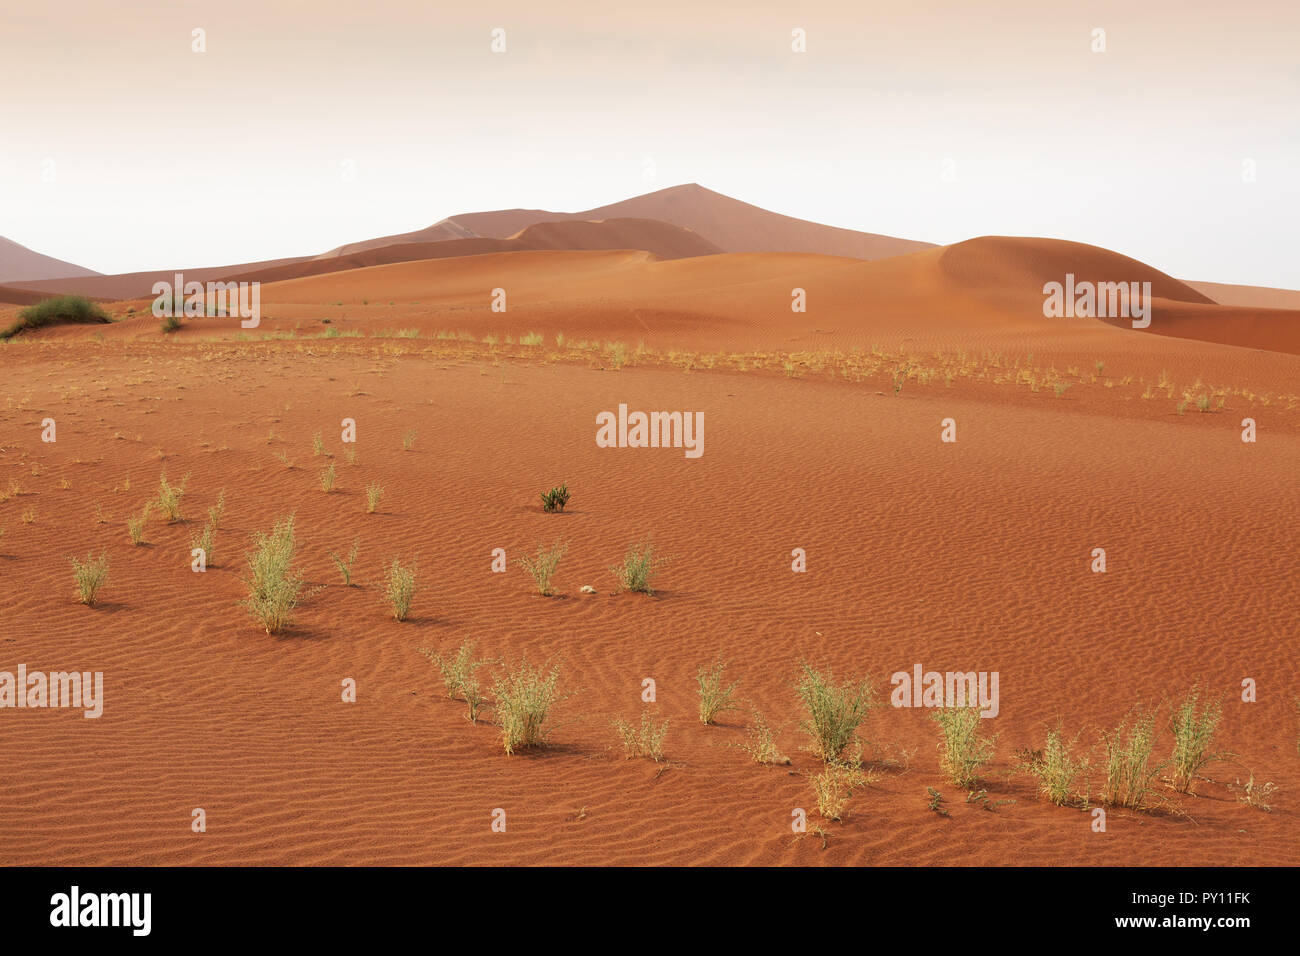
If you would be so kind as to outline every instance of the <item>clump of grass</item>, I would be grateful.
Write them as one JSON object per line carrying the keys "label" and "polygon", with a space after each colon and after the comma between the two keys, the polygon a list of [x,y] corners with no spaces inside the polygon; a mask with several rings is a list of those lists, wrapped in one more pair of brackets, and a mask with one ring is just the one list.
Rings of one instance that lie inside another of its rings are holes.
{"label": "clump of grass", "polygon": [[415,441],[418,434],[418,428],[411,428],[403,435],[402,444],[403,450],[408,451],[412,450]]}
{"label": "clump of grass", "polygon": [[17,320],[0,333],[0,340],[8,339],[22,332],[56,324],[79,323],[109,323],[112,319],[101,307],[85,297],[68,295],[54,297],[31,305],[20,312]]}
{"label": "clump of grass", "polygon": [[625,759],[644,757],[659,762],[664,759],[663,742],[668,726],[668,720],[664,720],[662,724],[656,724],[649,710],[645,708],[642,712],[639,726],[633,725],[619,718],[614,721],[614,726],[623,744]]}
{"label": "clump of grass", "polygon": [[293,613],[299,602],[302,580],[293,568],[296,546],[293,515],[277,522],[269,535],[259,532],[254,535],[254,552],[249,555],[250,573],[246,581],[249,591],[245,606],[268,634],[279,633],[291,623]]}
{"label": "clump of grass", "polygon": [[225,493],[223,488],[220,492],[216,503],[208,508],[208,523],[214,532],[219,530],[221,522],[224,516],[225,504]]}
{"label": "clump of grass", "polygon": [[1061,380],[1059,380],[1053,384],[1053,390],[1056,397],[1059,398],[1064,397],[1071,384]]}
{"label": "clump of grass", "polygon": [[1058,806],[1075,804],[1086,805],[1089,797],[1086,785],[1082,794],[1078,792],[1076,781],[1087,772],[1089,764],[1087,755],[1077,756],[1078,735],[1072,740],[1067,741],[1059,724],[1056,728],[1048,732],[1043,749],[1022,751],[1017,755],[1021,769],[1036,779],[1040,796]]}
{"label": "clump of grass", "polygon": [[359,547],[359,539],[354,539],[351,549],[346,559],[340,557],[337,553],[330,551],[329,556],[340,574],[346,587],[352,587],[352,580],[353,568],[358,555]]}
{"label": "clump of grass", "polygon": [[519,564],[533,579],[540,595],[549,596],[552,592],[552,581],[559,563],[568,547],[558,539],[549,549],[539,546],[535,557],[521,556],[518,560]]}
{"label": "clump of grass", "polygon": [[547,513],[562,513],[570,497],[566,483],[560,486],[554,487],[547,492],[540,494],[542,502],[543,511]]}
{"label": "clump of grass", "polygon": [[652,581],[660,568],[672,559],[656,554],[651,543],[648,539],[638,544],[630,545],[621,565],[610,568],[619,582],[620,590],[643,593],[653,595]]}
{"label": "clump of grass", "polygon": [[1198,410],[1203,413],[1208,413],[1211,409],[1211,400],[1209,394],[1202,394],[1197,398],[1196,402]]}
{"label": "clump of grass", "polygon": [[385,599],[392,611],[393,616],[398,622],[403,621],[408,617],[413,597],[417,590],[415,565],[408,567],[402,565],[394,558],[386,570]]}
{"label": "clump of grass", "polygon": [[106,553],[102,553],[97,559],[92,554],[87,556],[84,561],[75,558],[69,558],[73,567],[79,602],[88,606],[95,606],[99,592],[107,580],[109,566]]}
{"label": "clump of grass", "polygon": [[1153,782],[1165,765],[1154,764],[1151,759],[1155,741],[1157,715],[1155,710],[1126,718],[1114,730],[1104,733],[1102,739],[1106,757],[1106,778],[1101,796],[1103,802],[1136,810],[1143,809]]}
{"label": "clump of grass", "polygon": [[178,485],[173,485],[168,482],[165,472],[160,475],[157,503],[163,514],[167,517],[168,523],[175,523],[182,520],[181,501],[185,493],[185,487],[189,478],[188,473]]}
{"label": "clump of grass", "polygon": [[1171,785],[1177,792],[1190,794],[1202,769],[1209,763],[1223,759],[1225,755],[1212,751],[1213,737],[1221,719],[1221,706],[1216,702],[1209,702],[1201,706],[1199,688],[1194,688],[1171,716],[1170,728],[1175,738],[1175,744],[1171,760]]}
{"label": "clump of grass", "polygon": [[548,733],[546,724],[552,709],[559,700],[558,690],[559,668],[531,667],[525,659],[512,671],[507,664],[505,672],[498,676],[493,686],[493,695],[504,750],[509,755],[521,749],[545,746]]}
{"label": "clump of grass", "polygon": [[[800,726],[811,739],[809,750],[828,763],[844,761],[847,753],[852,761],[857,759],[857,729],[874,703],[874,692],[869,681],[848,679],[837,685],[831,672],[821,673],[805,662],[801,665],[803,674],[797,688],[798,696],[808,716]],[[855,747],[855,752],[849,755],[850,747]]]}
{"label": "clump of grass", "polygon": [[701,667],[697,673],[697,682],[699,693],[699,720],[706,725],[713,724],[718,713],[737,710],[734,693],[739,681],[726,685],[723,676],[725,665],[721,660],[708,667]]}
{"label": "clump of grass", "polygon": [[474,658],[475,644],[471,641],[464,641],[453,656],[425,648],[418,649],[437,666],[444,684],[448,699],[461,699],[472,703],[471,697],[479,697],[478,690],[479,685],[474,672],[488,662]]}
{"label": "clump of grass", "polygon": [[544,338],[540,333],[530,332],[520,337],[519,344],[525,346],[539,346],[544,344]]}
{"label": "clump of grass", "polygon": [[294,461],[289,458],[287,451],[282,450],[274,455],[286,469],[291,470],[295,467]]}
{"label": "clump of grass", "polygon": [[154,503],[148,500],[143,506],[139,515],[127,518],[128,534],[133,545],[140,546],[144,544],[144,531]]}
{"label": "clump of grass", "polygon": [[161,330],[164,334],[168,334],[173,333],[181,328],[182,323],[180,317],[170,314],[164,318],[160,324]]}
{"label": "clump of grass", "polygon": [[856,766],[848,766],[836,763],[825,764],[820,772],[811,778],[819,813],[823,818],[841,823],[848,818],[848,806],[852,796],[859,789],[870,784],[870,778]]}
{"label": "clump of grass", "polygon": [[319,457],[325,454],[325,448],[321,431],[317,430],[313,435],[312,439],[313,455]]}
{"label": "clump of grass", "polygon": [[366,487],[366,498],[367,502],[366,511],[370,514],[374,514],[378,507],[383,494],[384,489],[377,483],[372,483]]}
{"label": "clump of grass", "polygon": [[746,740],[738,745],[757,763],[765,765],[788,765],[792,762],[776,745],[775,732],[756,708],[751,711],[752,718],[746,729]]}
{"label": "clump of grass", "polygon": [[20,514],[20,521],[25,524],[34,524],[38,515],[34,506],[29,506]]}
{"label": "clump of grass", "polygon": [[941,728],[941,740],[939,745],[942,749],[940,766],[955,786],[967,788],[979,780],[979,769],[992,759],[994,745],[992,740],[982,735],[979,728],[981,719],[978,707],[956,707],[939,709],[933,718]]}
{"label": "clump of grass", "polygon": [[320,487],[325,493],[332,493],[335,489],[337,480],[335,466],[332,460],[326,468],[321,471],[319,478]]}

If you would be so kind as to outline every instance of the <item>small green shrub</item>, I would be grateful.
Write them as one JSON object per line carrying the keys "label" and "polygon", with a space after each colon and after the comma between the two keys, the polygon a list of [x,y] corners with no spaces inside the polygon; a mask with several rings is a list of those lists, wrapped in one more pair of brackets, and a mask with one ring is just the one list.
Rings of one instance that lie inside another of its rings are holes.
{"label": "small green shrub", "polygon": [[1106,778],[1101,796],[1103,802],[1136,810],[1144,809],[1153,782],[1164,767],[1164,763],[1154,764],[1151,759],[1156,735],[1156,711],[1151,711],[1126,717],[1116,728],[1103,734],[1102,740],[1106,758]]}
{"label": "small green shrub", "polygon": [[[874,703],[874,692],[868,680],[846,680],[837,686],[830,671],[823,674],[804,662],[802,666],[802,676],[797,687],[797,693],[807,715],[801,726],[811,739],[811,745],[808,749],[826,762],[843,762],[847,754],[851,762],[857,759],[857,729]],[[850,747],[855,747],[855,753],[850,753]]]}
{"label": "small green shrub", "polygon": [[545,746],[548,734],[546,724],[553,708],[560,699],[558,692],[559,668],[530,667],[525,659],[512,671],[507,664],[505,671],[498,676],[493,686],[494,707],[497,715],[503,747],[508,755],[522,749]]}
{"label": "small green shrub", "polygon": [[393,616],[398,622],[406,620],[409,614],[413,597],[416,592],[416,570],[414,566],[404,567],[395,558],[388,567],[386,573],[385,598],[392,611]]}
{"label": "small green shrub", "polygon": [[245,582],[250,591],[243,605],[268,634],[279,633],[291,623],[294,610],[298,605],[303,581],[293,568],[296,546],[293,515],[276,523],[270,535],[258,532],[254,536],[254,552],[249,555],[250,573]]}
{"label": "small green shrub", "polygon": [[1075,804],[1086,805],[1090,797],[1085,784],[1083,793],[1079,792],[1077,782],[1088,770],[1089,762],[1086,755],[1077,756],[1078,735],[1072,740],[1067,741],[1059,724],[1056,728],[1048,732],[1043,749],[1022,751],[1017,755],[1020,768],[1036,780],[1040,796],[1058,806]]}
{"label": "small green shrub", "polygon": [[178,485],[172,485],[168,482],[165,472],[160,475],[157,503],[170,524],[183,520],[181,509],[181,501],[185,493],[185,487],[189,478],[188,473]]}
{"label": "small green shrub", "polygon": [[738,710],[735,701],[734,693],[739,684],[739,680],[726,685],[723,676],[725,664],[719,660],[710,667],[700,667],[696,677],[699,693],[699,717],[701,722],[707,725],[713,724],[716,716],[721,712]]}
{"label": "small green shrub", "polygon": [[535,557],[521,556],[518,560],[519,565],[533,578],[539,594],[549,596],[552,592],[553,577],[567,548],[563,542],[557,540],[549,549],[539,546]]}
{"label": "small green shrub", "polygon": [[566,484],[554,487],[547,492],[540,494],[542,502],[543,511],[547,513],[562,513],[569,500],[570,496]]}
{"label": "small green shrub", "polygon": [[1172,714],[1170,727],[1176,740],[1171,760],[1171,786],[1179,793],[1191,793],[1203,768],[1209,763],[1224,759],[1227,755],[1213,751],[1213,738],[1221,719],[1221,707],[1216,701],[1200,706],[1200,688],[1194,688]]}
{"label": "small green shrub", "polygon": [[621,590],[643,593],[653,595],[652,581],[660,568],[672,559],[655,554],[653,546],[648,539],[641,543],[630,545],[621,566],[615,566],[610,569],[618,579]]}
{"label": "small green shrub", "polygon": [[80,603],[89,606],[95,606],[99,592],[106,582],[108,575],[108,560],[105,552],[97,558],[88,554],[84,561],[75,558],[71,558],[78,595]]}
{"label": "small green shrub", "polygon": [[644,757],[659,762],[664,759],[663,742],[668,726],[668,719],[657,725],[647,708],[642,711],[639,727],[617,718],[613,723],[623,745],[625,758]]}
{"label": "small green shrub", "polygon": [[352,580],[353,568],[358,555],[359,547],[359,539],[355,539],[346,560],[333,551],[329,551],[329,556],[343,580],[345,587],[352,587]]}
{"label": "small green shrub", "polygon": [[8,339],[24,331],[60,324],[110,323],[112,318],[99,306],[83,296],[68,295],[49,298],[23,309],[14,323],[0,333],[0,340]]}
{"label": "small green shrub", "polygon": [[140,514],[127,519],[128,534],[133,545],[138,546],[145,544],[144,533],[153,505],[153,501],[148,501],[143,506]]}
{"label": "small green shrub", "polygon": [[933,719],[941,728],[941,740],[939,745],[942,749],[940,765],[955,786],[966,788],[971,787],[978,779],[979,769],[991,760],[994,747],[993,741],[980,733],[980,712],[978,707],[955,707],[938,709]]}

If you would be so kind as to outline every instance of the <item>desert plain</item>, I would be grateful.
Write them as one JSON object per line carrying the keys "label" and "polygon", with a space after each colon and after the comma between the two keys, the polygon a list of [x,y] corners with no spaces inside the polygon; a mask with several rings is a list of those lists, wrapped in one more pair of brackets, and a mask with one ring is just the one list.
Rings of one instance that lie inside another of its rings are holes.
{"label": "desert plain", "polygon": [[[950,246],[809,248],[726,220],[727,207],[684,186],[671,201],[718,212],[694,230],[647,213],[453,231],[224,274],[262,281],[259,326],[209,314],[162,331],[146,283],[88,289],[114,321],[33,329],[0,344],[0,667],[103,672],[103,715],[37,708],[0,714],[0,863],[19,864],[1295,865],[1300,862],[1300,678],[1296,643],[1300,436],[1300,314],[1285,294],[1194,285],[1103,249],[1055,240],[987,236]],[[1044,802],[1015,759],[1058,723],[1088,749],[1137,706],[1162,707],[1156,757],[1169,755],[1168,711],[1196,685],[1223,704],[1215,761],[1189,795],[1158,782],[1152,809],[1108,808],[1104,833],[1087,808]],[[483,658],[556,664],[562,693],[548,747],[505,755],[490,706],[472,723],[421,648],[450,652],[468,640]],[[869,777],[840,822],[819,818],[796,687],[801,662],[872,681],[877,698],[859,733]],[[924,670],[999,673],[1000,711],[983,725],[997,748],[975,788],[955,788],[940,770],[933,711],[890,706],[890,674]],[[306,596],[286,630],[268,635],[243,607],[251,537],[293,514]],[[1096,281],[1151,281],[1152,323],[1043,317],[1043,285],[1067,273]],[[704,412],[704,450],[598,447],[596,417],[618,408]],[[647,536],[668,557],[651,594],[620,593],[610,567]],[[696,673],[721,660],[743,706],[706,726],[697,719]],[[152,515],[137,546],[125,528],[164,476],[185,483],[181,521]],[[667,720],[662,759],[626,758],[611,721]],[[397,622],[382,601],[383,568],[394,558],[416,565],[418,587],[408,619]],[[568,544],[551,597],[540,596],[515,560],[559,539]],[[104,552],[110,573],[95,607],[77,602],[69,559]],[[208,568],[191,570],[191,541],[222,493],[226,507]],[[745,751],[756,709],[791,762],[764,766]],[[0,328],[49,291],[50,280],[0,294]],[[543,513],[538,493],[564,482],[573,497],[562,514]],[[357,543],[354,583],[345,587],[331,558]],[[1249,779],[1276,787],[1267,810],[1242,800]],[[807,811],[808,833],[792,832],[794,809]],[[372,514],[365,489],[384,489]]]}

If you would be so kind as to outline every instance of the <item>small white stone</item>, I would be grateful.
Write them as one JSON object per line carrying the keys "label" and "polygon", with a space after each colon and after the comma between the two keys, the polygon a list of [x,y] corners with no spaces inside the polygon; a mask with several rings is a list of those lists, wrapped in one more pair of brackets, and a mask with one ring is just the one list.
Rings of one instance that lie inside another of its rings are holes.
{"label": "small white stone", "polygon": [[596,594],[596,589],[589,585],[585,585],[580,589],[581,593],[588,594]]}

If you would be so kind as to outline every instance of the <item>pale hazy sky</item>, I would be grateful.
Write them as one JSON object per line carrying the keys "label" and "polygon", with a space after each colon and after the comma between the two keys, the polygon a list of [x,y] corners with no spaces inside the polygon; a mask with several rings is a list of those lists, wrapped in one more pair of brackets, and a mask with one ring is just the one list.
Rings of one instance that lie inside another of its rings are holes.
{"label": "pale hazy sky", "polygon": [[[455,213],[519,206],[572,212],[688,181],[776,211],[848,228],[944,243],[986,234],[1035,235],[1094,242],[1184,278],[1300,288],[1300,4],[1294,0],[890,0],[740,0],[617,4],[608,0],[441,2],[437,0],[118,0],[104,3],[6,0],[0,19],[0,236],[102,272],[221,264],[319,252],[346,242],[420,228]],[[792,29],[807,31],[807,53],[791,52]],[[206,29],[207,53],[190,51],[195,27]],[[494,27],[506,30],[506,53],[490,52]],[[1106,53],[1090,51],[1095,27],[1106,30]]]}

